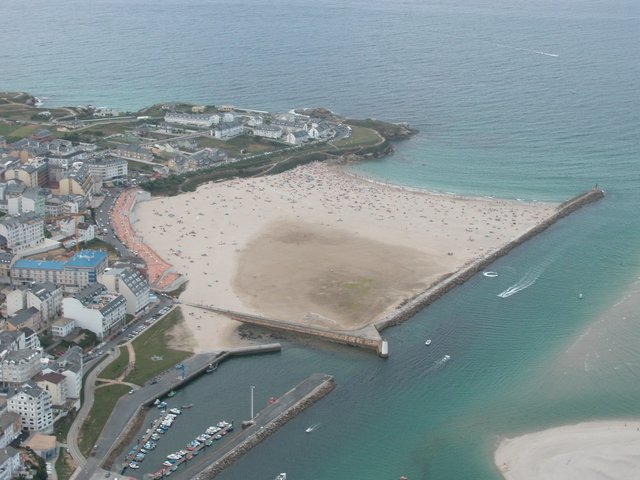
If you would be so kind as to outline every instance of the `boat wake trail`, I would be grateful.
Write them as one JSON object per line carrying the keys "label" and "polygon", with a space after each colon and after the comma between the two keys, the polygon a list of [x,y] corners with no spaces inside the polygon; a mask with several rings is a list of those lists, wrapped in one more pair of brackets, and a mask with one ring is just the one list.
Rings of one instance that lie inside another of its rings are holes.
{"label": "boat wake trail", "polygon": [[533,285],[537,280],[542,273],[543,269],[539,269],[538,271],[532,269],[525,274],[525,276],[516,283],[497,295],[497,296],[502,298],[506,298],[527,288]]}
{"label": "boat wake trail", "polygon": [[445,356],[436,361],[428,368],[427,367],[426,373],[432,373],[444,367],[446,363],[451,359],[450,355],[445,355]]}

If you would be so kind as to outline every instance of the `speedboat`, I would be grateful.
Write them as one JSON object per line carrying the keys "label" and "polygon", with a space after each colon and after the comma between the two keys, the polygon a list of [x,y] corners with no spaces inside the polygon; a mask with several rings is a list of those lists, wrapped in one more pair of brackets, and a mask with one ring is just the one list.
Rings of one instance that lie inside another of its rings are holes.
{"label": "speedboat", "polygon": [[310,433],[314,431],[315,429],[319,427],[320,423],[309,426],[305,430],[306,433]]}
{"label": "speedboat", "polygon": [[275,476],[275,480],[285,480],[287,479],[287,475],[284,471],[283,473],[278,474],[276,478]]}
{"label": "speedboat", "polygon": [[425,345],[429,346],[431,344],[432,340],[430,339],[426,339],[425,344]]}
{"label": "speedboat", "polygon": [[494,278],[498,276],[498,273],[494,271],[486,271],[482,273],[484,276],[490,278]]}
{"label": "speedboat", "polygon": [[446,354],[443,358],[444,361],[448,361],[451,358],[450,355]]}

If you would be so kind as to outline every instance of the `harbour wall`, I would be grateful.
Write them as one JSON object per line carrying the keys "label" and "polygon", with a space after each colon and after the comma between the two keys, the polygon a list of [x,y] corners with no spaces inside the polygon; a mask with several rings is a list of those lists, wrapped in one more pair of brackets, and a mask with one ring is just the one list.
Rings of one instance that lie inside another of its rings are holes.
{"label": "harbour wall", "polygon": [[[256,424],[239,433],[235,442],[226,449],[220,449],[215,453],[219,456],[208,467],[193,477],[197,480],[209,480],[214,478],[226,468],[252,448],[274,433],[282,426],[312,404],[321,399],[335,388],[335,382],[333,376],[322,374],[315,374],[302,382],[281,397],[278,401],[286,402],[286,408],[279,413],[265,411],[272,407],[267,407],[256,416]],[[261,415],[266,422],[261,424],[260,419]]]}
{"label": "harbour wall", "polygon": [[377,330],[381,331],[390,326],[400,324],[412,317],[419,311],[439,298],[457,286],[462,284],[492,263],[526,241],[539,234],[558,221],[584,206],[598,201],[604,197],[604,191],[595,188],[582,193],[571,199],[559,205],[557,211],[546,219],[504,246],[464,267],[457,272],[448,276],[422,293],[401,305],[396,309],[386,315],[379,321],[374,324]]}
{"label": "harbour wall", "polygon": [[284,321],[272,319],[257,315],[233,311],[200,304],[185,304],[187,305],[222,314],[234,320],[244,323],[288,333],[292,333],[319,338],[336,343],[344,344],[379,351],[381,347],[382,339],[376,329],[370,326],[354,331],[327,330],[309,327],[304,326]]}

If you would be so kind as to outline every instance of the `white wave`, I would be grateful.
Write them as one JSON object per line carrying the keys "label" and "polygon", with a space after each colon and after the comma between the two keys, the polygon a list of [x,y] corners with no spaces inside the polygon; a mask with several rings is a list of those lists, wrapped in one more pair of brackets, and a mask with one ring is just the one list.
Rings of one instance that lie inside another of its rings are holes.
{"label": "white wave", "polygon": [[527,288],[528,288],[534,284],[540,276],[544,270],[544,266],[540,266],[537,268],[530,270],[516,283],[497,295],[497,296],[502,298],[506,298]]}

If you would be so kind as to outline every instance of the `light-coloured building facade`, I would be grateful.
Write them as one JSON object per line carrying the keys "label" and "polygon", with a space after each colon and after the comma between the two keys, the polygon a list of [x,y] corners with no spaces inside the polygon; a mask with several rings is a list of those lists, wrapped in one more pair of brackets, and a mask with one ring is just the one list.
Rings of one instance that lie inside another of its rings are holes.
{"label": "light-coloured building facade", "polygon": [[42,373],[36,376],[34,380],[37,386],[47,391],[51,396],[52,405],[60,407],[64,406],[67,400],[68,396],[66,380],[65,376],[56,372],[48,372],[46,373]]}
{"label": "light-coloured building facade", "polygon": [[106,270],[99,278],[100,283],[104,284],[108,291],[120,294],[126,299],[126,313],[130,315],[136,315],[143,311],[149,305],[150,289],[149,284],[146,278],[141,275],[137,270],[130,268],[112,268]]}
{"label": "light-coloured building facade", "polygon": [[213,113],[193,114],[172,112],[165,113],[165,122],[175,124],[204,128],[208,128],[219,123],[220,123],[220,115]]}
{"label": "light-coloured building facade", "polygon": [[28,381],[42,370],[41,360],[42,354],[41,350],[27,349],[13,350],[6,353],[0,363],[0,379],[4,385],[20,385]]}
{"label": "light-coloured building facade", "polygon": [[95,333],[100,340],[117,331],[123,325],[126,315],[126,299],[121,295],[108,293],[104,285],[94,283],[84,288],[73,297],[63,298],[63,310],[64,316],[73,319],[78,327],[89,330]]}
{"label": "light-coloured building facade", "polygon": [[0,235],[6,239],[6,247],[15,252],[20,252],[38,245],[44,241],[44,222],[42,218],[34,213],[32,212],[10,217],[4,217],[0,219]]}
{"label": "light-coloured building facade", "polygon": [[36,385],[28,383],[21,388],[18,393],[7,400],[7,410],[16,413],[21,417],[21,428],[31,431],[38,431],[48,433],[52,431],[53,423],[53,416],[51,398],[50,394]]}

